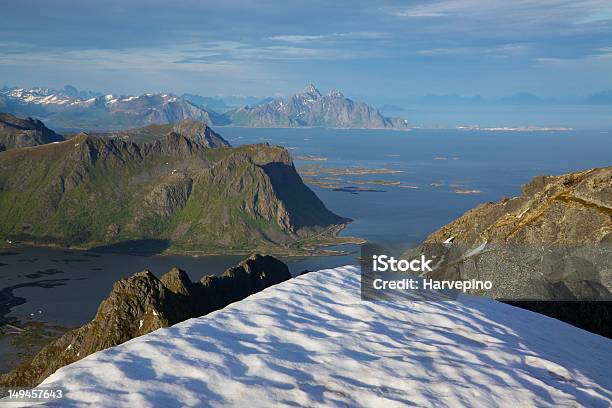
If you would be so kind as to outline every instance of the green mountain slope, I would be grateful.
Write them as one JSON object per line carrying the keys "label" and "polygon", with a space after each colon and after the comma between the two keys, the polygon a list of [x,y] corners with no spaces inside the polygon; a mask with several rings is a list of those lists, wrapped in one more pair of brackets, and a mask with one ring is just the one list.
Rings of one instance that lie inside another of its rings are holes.
{"label": "green mountain slope", "polygon": [[258,249],[276,253],[294,253],[312,249],[316,244],[333,241],[336,234],[349,221],[330,212],[311,190],[303,184],[286,149],[264,145],[253,145],[236,148],[208,148],[172,131],[160,141],[141,145],[114,139],[100,138],[81,134],[68,141],[31,148],[16,149],[0,154],[0,237],[5,240],[37,244],[87,248],[130,243],[154,243],[167,252],[192,253],[242,253]]}

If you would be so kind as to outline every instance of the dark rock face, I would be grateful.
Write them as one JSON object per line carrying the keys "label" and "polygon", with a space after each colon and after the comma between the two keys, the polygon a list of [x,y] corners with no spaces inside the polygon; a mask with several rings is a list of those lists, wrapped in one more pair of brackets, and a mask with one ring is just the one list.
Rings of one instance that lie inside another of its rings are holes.
{"label": "dark rock face", "polygon": [[47,128],[41,121],[29,117],[22,119],[10,114],[4,113],[0,113],[0,151],[23,147],[30,147],[54,142],[63,141],[64,137]]}
{"label": "dark rock face", "polygon": [[384,117],[375,109],[364,103],[350,100],[337,90],[331,90],[328,95],[322,95],[313,85],[309,85],[302,91],[286,99],[275,99],[267,103],[254,106],[248,106],[230,111],[226,114],[234,125],[254,127],[296,127],[307,126],[341,128],[392,128],[405,129],[409,127],[407,122],[401,119]]}
{"label": "dark rock face", "polygon": [[505,303],[545,315],[560,320],[577,327],[612,339],[612,302],[606,301],[576,301],[572,302],[552,301],[505,301]]}
{"label": "dark rock face", "polygon": [[[427,276],[439,280],[490,280],[494,286],[491,290],[471,292],[475,294],[488,296],[543,313],[605,335],[610,335],[612,290],[610,238],[612,234],[612,167],[592,169],[560,176],[538,176],[524,186],[521,196],[481,205],[430,235],[423,244],[405,254],[406,258],[422,252],[440,262]],[[443,243],[452,237],[452,245]]]}
{"label": "dark rock face", "polygon": [[123,279],[115,283],[109,297],[101,303],[93,320],[77,329],[71,331],[46,346],[28,363],[7,374],[0,375],[0,386],[12,386],[31,387],[35,386],[58,369],[97,351],[118,345],[131,339],[164,327],[170,326],[193,317],[198,317],[222,308],[233,302],[243,299],[272,285],[280,283],[291,278],[288,268],[284,263],[270,256],[253,255],[236,266],[227,270],[220,276],[206,276],[198,283],[191,282],[184,271],[174,268],[158,279],[149,271],[140,272],[127,279]]}
{"label": "dark rock face", "polygon": [[206,300],[197,304],[199,314],[205,314],[223,307],[228,304],[245,298],[251,294],[261,291],[267,287],[289,279],[291,275],[286,265],[279,260],[271,256],[264,256],[257,254],[243,261],[237,266],[229,269],[219,276],[208,275],[201,278],[200,285],[197,289],[199,294],[198,298]]}

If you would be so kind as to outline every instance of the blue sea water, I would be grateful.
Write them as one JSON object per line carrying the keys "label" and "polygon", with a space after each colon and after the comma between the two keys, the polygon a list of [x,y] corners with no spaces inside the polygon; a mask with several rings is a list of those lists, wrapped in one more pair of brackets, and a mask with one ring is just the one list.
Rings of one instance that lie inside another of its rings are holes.
{"label": "blue sea water", "polygon": [[[393,246],[414,245],[441,226],[451,221],[478,204],[520,194],[520,186],[536,175],[556,175],[588,168],[612,165],[612,131],[593,130],[544,132],[433,130],[392,131],[388,130],[288,129],[252,129],[227,127],[219,130],[234,145],[264,141],[289,148],[297,168],[314,165],[337,168],[359,167],[398,170],[402,173],[346,177],[342,185],[352,186],[351,180],[375,180],[398,181],[415,189],[392,186],[370,185],[362,186],[386,191],[382,193],[370,192],[356,194],[334,191],[313,185],[310,186],[330,209],[355,221],[342,233]],[[454,190],[479,190],[481,194],[467,195],[457,194]],[[325,161],[306,161],[299,158],[309,156],[325,157]]]}
{"label": "blue sea water", "polygon": [[405,118],[414,126],[432,128],[453,128],[460,125],[475,124],[485,127],[522,127],[531,126],[560,128],[558,127],[566,127],[584,130],[591,130],[612,129],[612,105],[537,104],[425,104],[421,103],[413,104],[400,103],[399,106],[391,107],[382,110],[383,115]]}
{"label": "blue sea water", "polygon": [[[285,146],[291,152],[297,168],[313,165],[336,168],[397,169],[400,173],[341,177],[340,185],[365,187],[385,192],[364,192],[356,194],[311,186],[324,203],[336,213],[354,220],[342,233],[396,248],[404,248],[418,243],[430,233],[481,203],[520,194],[520,186],[536,175],[552,175],[612,164],[612,132],[591,130],[555,132],[502,132],[439,130],[390,131],[380,130],[286,129],[252,129],[233,127],[216,129],[234,145],[264,142]],[[107,254],[88,256],[81,252],[36,248],[18,248],[13,255],[0,256],[0,292],[7,287],[26,285],[11,290],[12,295],[26,299],[25,303],[11,308],[9,317],[24,321],[35,321],[76,327],[92,318],[100,301],[106,297],[114,281],[146,268],[159,276],[175,265],[185,269],[195,281],[203,274],[216,274],[237,263],[241,257],[203,257],[197,258]],[[352,245],[348,256],[298,258],[286,259],[293,273],[356,263],[359,249]],[[417,189],[375,185],[358,185],[352,182],[366,179],[394,181]],[[480,190],[480,194],[470,195],[456,194],[457,189]],[[307,161],[299,157],[310,156],[325,157],[326,161]]]}

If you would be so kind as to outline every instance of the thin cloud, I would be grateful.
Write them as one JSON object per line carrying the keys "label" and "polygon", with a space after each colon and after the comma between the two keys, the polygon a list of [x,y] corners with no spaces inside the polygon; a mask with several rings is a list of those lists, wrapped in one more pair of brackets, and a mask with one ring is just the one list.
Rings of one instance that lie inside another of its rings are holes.
{"label": "thin cloud", "polygon": [[437,48],[417,51],[417,54],[425,56],[433,56],[431,57],[439,56],[462,55],[471,55],[480,56],[484,55],[511,56],[521,55],[526,51],[527,47],[521,44],[507,44],[503,45],[489,47],[485,46],[460,47],[444,48]]}
{"label": "thin cloud", "polygon": [[269,37],[270,40],[294,43],[305,43],[318,41],[351,40],[377,40],[390,38],[390,34],[385,32],[373,32],[362,31],[356,32],[335,33],[320,35],[280,35]]}
{"label": "thin cloud", "polygon": [[517,0],[513,1],[501,0],[444,0],[440,1],[409,6],[387,8],[391,14],[398,17],[413,18],[442,17],[456,17],[460,16],[469,18],[492,17],[491,22],[518,16],[526,18],[539,20],[543,18],[553,19],[560,16],[567,17],[577,21],[585,21],[608,20],[612,19],[612,5],[609,0],[577,0],[573,1],[561,0],[541,0],[536,2],[532,0]]}
{"label": "thin cloud", "polygon": [[598,64],[608,63],[612,62],[612,47],[596,48],[591,54],[572,58],[539,57],[535,59],[535,62],[540,65],[546,66],[567,67],[578,67],[593,63]]}

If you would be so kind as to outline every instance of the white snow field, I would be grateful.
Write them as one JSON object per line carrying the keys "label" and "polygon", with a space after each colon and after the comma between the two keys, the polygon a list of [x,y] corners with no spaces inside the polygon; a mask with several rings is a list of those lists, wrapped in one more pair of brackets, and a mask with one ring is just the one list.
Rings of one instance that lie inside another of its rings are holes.
{"label": "white snow field", "polygon": [[458,302],[365,302],[360,300],[360,276],[358,267],[349,266],[306,274],[270,288],[216,312],[156,331],[113,348],[99,352],[61,369],[44,381],[43,386],[62,386],[68,390],[61,406],[131,407],[213,406],[217,407],[332,406],[392,407],[396,406],[479,407],[610,407],[612,403],[612,341],[541,315],[483,298],[461,296]]}

